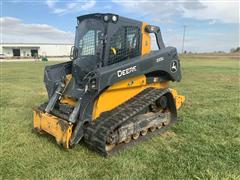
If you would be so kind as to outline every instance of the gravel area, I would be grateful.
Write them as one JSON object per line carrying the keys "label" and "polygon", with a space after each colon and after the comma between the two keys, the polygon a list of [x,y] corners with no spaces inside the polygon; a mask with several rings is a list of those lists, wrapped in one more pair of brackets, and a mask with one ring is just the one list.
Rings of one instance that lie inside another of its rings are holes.
{"label": "gravel area", "polygon": [[[26,59],[22,58],[20,59],[0,59],[0,62],[27,62],[42,61],[39,59],[40,60],[32,59]],[[70,60],[69,57],[50,57],[49,56],[48,61],[68,61]]]}

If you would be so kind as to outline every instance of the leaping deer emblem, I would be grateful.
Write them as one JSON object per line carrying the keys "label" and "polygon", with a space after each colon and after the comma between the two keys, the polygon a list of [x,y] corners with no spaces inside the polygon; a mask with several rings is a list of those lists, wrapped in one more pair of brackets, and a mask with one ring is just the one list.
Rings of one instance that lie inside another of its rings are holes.
{"label": "leaping deer emblem", "polygon": [[172,62],[171,70],[172,72],[176,72],[177,70],[177,62],[175,61]]}

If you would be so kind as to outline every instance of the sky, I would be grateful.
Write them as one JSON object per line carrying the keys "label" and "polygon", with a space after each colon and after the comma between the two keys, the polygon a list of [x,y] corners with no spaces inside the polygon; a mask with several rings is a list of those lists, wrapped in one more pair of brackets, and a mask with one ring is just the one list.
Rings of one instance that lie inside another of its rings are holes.
{"label": "sky", "polygon": [[146,22],[150,24],[160,26],[164,42],[166,46],[172,46],[177,47],[178,51],[182,52],[183,26],[186,26],[184,50],[194,52],[203,52],[222,51],[229,52],[230,49],[239,46],[239,0],[148,0],[87,0],[71,0],[67,1],[61,0],[37,0],[33,1],[27,0],[1,0],[0,4],[1,8],[1,15],[0,19],[1,31],[1,38],[2,42],[31,43],[73,43],[74,41],[76,22],[76,17],[82,15],[92,13],[112,13],[131,18]]}

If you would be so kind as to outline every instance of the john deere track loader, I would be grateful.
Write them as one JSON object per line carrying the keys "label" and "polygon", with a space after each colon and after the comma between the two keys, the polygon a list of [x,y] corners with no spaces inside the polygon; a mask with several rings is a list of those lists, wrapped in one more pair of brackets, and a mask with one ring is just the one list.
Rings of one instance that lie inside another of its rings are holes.
{"label": "john deere track loader", "polygon": [[[92,149],[105,156],[109,155],[120,149],[140,141],[155,134],[162,132],[169,126],[177,121],[177,111],[184,100],[184,96],[178,95],[176,90],[169,88],[169,81],[181,81],[181,75],[180,64],[177,53],[176,48],[172,47],[165,47],[159,27],[142,22],[126,18],[113,14],[101,14],[97,13],[77,17],[77,22],[75,42],[71,52],[71,61],[45,67],[44,80],[48,95],[49,101],[34,109],[34,128],[39,132],[45,132],[54,136],[57,142],[66,148],[70,148],[77,144],[82,140]],[[151,33],[155,36],[158,48],[158,50],[151,51]]]}

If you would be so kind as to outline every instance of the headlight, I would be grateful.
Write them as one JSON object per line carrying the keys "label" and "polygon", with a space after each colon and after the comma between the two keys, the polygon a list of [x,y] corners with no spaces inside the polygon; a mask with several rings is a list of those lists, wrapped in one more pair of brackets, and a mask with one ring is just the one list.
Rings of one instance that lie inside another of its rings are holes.
{"label": "headlight", "polygon": [[112,21],[115,22],[117,21],[117,16],[113,15],[112,17]]}
{"label": "headlight", "polygon": [[107,22],[109,19],[108,15],[105,15],[104,17],[104,21]]}

